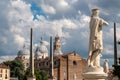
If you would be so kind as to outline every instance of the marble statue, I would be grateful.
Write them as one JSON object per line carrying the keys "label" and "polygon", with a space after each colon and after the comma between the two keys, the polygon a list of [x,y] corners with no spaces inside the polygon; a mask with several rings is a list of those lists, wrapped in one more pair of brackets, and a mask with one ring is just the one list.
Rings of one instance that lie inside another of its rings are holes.
{"label": "marble statue", "polygon": [[88,66],[95,67],[100,67],[100,57],[103,55],[101,54],[103,49],[102,32],[102,26],[104,25],[108,25],[108,23],[106,21],[99,17],[99,11],[100,13],[99,9],[92,9],[92,14],[89,26],[90,30],[90,34],[89,45],[88,57],[87,62],[88,62]]}
{"label": "marble statue", "polygon": [[104,72],[107,73],[109,72],[109,68],[108,61],[109,60],[105,59],[104,64]]}

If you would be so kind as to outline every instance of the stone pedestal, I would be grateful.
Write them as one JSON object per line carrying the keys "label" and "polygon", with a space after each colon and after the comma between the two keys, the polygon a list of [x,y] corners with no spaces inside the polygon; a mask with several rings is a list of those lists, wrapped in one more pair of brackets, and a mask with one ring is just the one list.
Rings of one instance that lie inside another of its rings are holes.
{"label": "stone pedestal", "polygon": [[34,77],[28,77],[27,80],[36,80],[36,78]]}
{"label": "stone pedestal", "polygon": [[103,68],[101,67],[98,68],[94,67],[88,67],[87,71],[84,73],[83,74],[84,80],[105,80],[107,76],[107,74],[103,72]]}

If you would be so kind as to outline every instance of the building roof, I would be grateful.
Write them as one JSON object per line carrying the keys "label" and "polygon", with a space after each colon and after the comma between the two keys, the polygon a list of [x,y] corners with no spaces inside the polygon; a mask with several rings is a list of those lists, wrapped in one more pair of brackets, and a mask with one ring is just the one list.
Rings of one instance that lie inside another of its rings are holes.
{"label": "building roof", "polygon": [[0,66],[0,68],[5,68],[9,69],[9,66],[8,66],[3,63],[1,63]]}
{"label": "building roof", "polygon": [[[68,57],[70,55],[79,55],[79,58],[83,59],[80,55],[73,51],[74,52],[67,53],[56,55],[55,54],[53,58],[56,60],[60,59],[64,59]],[[50,56],[48,57],[47,57],[43,59],[39,59],[41,63],[42,62],[45,62],[50,60]]]}

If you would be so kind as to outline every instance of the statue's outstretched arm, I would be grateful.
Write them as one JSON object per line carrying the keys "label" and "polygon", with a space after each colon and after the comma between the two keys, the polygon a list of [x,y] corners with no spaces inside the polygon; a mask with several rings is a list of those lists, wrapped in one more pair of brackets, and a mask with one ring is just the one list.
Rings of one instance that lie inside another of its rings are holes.
{"label": "statue's outstretched arm", "polygon": [[102,24],[104,25],[108,25],[110,24],[106,21],[102,19]]}

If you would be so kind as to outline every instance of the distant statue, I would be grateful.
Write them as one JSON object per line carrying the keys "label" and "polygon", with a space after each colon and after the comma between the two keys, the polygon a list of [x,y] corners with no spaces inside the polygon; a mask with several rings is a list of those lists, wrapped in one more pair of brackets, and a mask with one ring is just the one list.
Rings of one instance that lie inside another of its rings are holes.
{"label": "distant statue", "polygon": [[90,27],[89,25],[90,29],[90,34],[89,45],[88,60],[87,59],[88,63],[88,66],[96,67],[100,67],[100,57],[103,55],[101,54],[103,49],[102,34],[102,25],[108,25],[108,23],[102,19],[100,18],[99,17],[99,9],[92,9],[92,14],[90,22]]}
{"label": "distant statue", "polygon": [[108,61],[107,58],[104,62],[104,72],[107,73],[109,72],[109,68]]}
{"label": "distant statue", "polygon": [[77,77],[75,73],[73,76],[73,80],[77,80]]}

